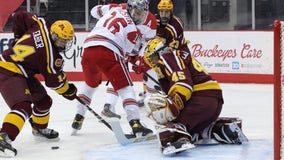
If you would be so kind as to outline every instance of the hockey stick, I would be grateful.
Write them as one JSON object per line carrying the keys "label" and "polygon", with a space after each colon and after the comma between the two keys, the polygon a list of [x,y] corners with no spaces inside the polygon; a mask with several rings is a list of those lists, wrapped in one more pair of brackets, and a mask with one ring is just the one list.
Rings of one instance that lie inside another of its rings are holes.
{"label": "hockey stick", "polygon": [[92,113],[103,123],[111,130],[112,130],[115,135],[116,138],[119,143],[123,145],[127,145],[128,144],[141,142],[151,140],[156,139],[156,135],[150,135],[139,137],[134,136],[136,135],[130,134],[124,134],[124,133],[120,125],[119,121],[111,121],[110,124],[106,121],[91,108],[90,107],[90,106],[77,96],[76,95],[76,99],[82,104]]}
{"label": "hockey stick", "polygon": [[159,86],[160,86],[159,82],[154,78],[146,72],[143,73],[154,82]]}
{"label": "hockey stick", "polygon": [[98,114],[91,108],[90,107],[90,106],[77,96],[76,95],[76,99],[82,104],[93,114],[99,119],[99,121],[106,125],[111,131],[112,129],[112,128],[110,124],[106,121]]}
{"label": "hockey stick", "polygon": [[135,143],[157,139],[157,136],[152,134],[153,135],[150,135],[139,137],[134,136],[136,135],[130,134],[124,134],[123,130],[121,128],[119,121],[111,121],[110,124],[106,121],[91,108],[90,106],[77,96],[76,95],[76,99],[82,104],[92,113],[105,125],[111,130],[112,130],[118,142],[122,145],[126,145],[131,143]]}
{"label": "hockey stick", "polygon": [[147,136],[136,137],[135,135],[131,134],[124,134],[124,133],[119,122],[120,121],[111,121],[110,123],[113,129],[113,131],[115,134],[115,136],[117,140],[121,145],[125,145],[129,144],[142,142],[157,139],[157,136],[155,134],[145,135]]}

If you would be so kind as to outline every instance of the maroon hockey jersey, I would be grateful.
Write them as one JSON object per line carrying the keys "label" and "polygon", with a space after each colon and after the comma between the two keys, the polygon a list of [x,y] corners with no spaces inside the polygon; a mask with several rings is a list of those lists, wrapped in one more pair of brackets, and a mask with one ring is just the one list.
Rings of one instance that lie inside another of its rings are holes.
{"label": "maroon hockey jersey", "polygon": [[171,47],[175,49],[182,50],[189,52],[189,50],[187,46],[187,43],[184,37],[184,33],[183,23],[181,19],[173,15],[170,19],[167,25],[162,25],[160,22],[159,16],[158,15],[156,16],[157,20],[157,30],[156,35],[158,36],[166,39],[166,44]]}
{"label": "maroon hockey jersey", "polygon": [[178,50],[174,50],[164,54],[160,57],[161,59],[158,64],[154,69],[156,72],[162,89],[165,93],[169,95],[173,93],[179,93],[182,97],[184,101],[188,101],[192,95],[200,95],[214,97],[222,99],[222,92],[220,87],[217,81],[213,80],[204,67],[188,52]]}
{"label": "maroon hockey jersey", "polygon": [[36,74],[40,74],[44,77],[46,86],[51,88],[61,94],[67,91],[68,85],[65,74],[63,71],[63,63],[64,61],[62,57],[56,49],[52,42],[49,31],[50,27],[50,23],[43,18],[37,16],[26,12],[16,12],[13,18],[13,30],[15,34],[19,38],[13,47],[8,49],[3,52],[0,58],[0,72],[7,74],[19,74],[24,76],[27,78]]}

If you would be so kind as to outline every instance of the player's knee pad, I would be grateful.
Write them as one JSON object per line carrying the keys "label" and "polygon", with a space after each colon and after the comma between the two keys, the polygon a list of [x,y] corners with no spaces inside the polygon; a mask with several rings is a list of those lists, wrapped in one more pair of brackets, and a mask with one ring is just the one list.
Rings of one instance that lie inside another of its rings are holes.
{"label": "player's knee pad", "polygon": [[242,128],[242,123],[241,119],[237,118],[219,118],[216,122],[212,130],[212,135],[214,139],[220,143],[227,144],[242,144],[243,142],[247,142],[248,140],[247,138],[242,131],[241,126]]}
{"label": "player's knee pad", "polygon": [[168,143],[172,143],[177,141],[178,139],[182,138],[186,138],[190,140],[191,139],[191,135],[187,132],[186,128],[183,124],[177,123],[174,123],[170,124],[166,125],[168,126],[164,126],[158,129],[157,128],[158,137],[160,141],[160,145],[162,146],[166,146]]}
{"label": "player's knee pad", "polygon": [[46,96],[41,99],[41,100],[33,102],[34,103],[33,112],[40,114],[43,114],[49,112],[50,108],[52,104],[52,98],[51,100],[50,96],[46,95]]}
{"label": "player's knee pad", "polygon": [[129,86],[125,87],[121,89],[120,89],[117,91],[119,95],[122,99],[122,100],[129,99],[135,99],[136,101],[136,97],[135,92],[132,86]]}

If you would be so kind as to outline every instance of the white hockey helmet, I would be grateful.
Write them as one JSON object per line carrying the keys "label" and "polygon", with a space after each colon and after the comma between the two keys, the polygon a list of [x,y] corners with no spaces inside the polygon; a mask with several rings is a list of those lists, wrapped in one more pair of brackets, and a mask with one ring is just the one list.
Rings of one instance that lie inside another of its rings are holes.
{"label": "white hockey helmet", "polygon": [[128,0],[127,3],[127,10],[133,20],[136,25],[142,24],[145,20],[147,16],[149,8],[149,4],[148,0]]}

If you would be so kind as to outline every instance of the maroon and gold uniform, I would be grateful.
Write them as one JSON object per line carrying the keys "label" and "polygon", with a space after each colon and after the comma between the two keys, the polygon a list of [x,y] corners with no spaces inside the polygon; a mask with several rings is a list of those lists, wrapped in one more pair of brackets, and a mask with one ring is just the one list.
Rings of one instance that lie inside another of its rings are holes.
{"label": "maroon and gold uniform", "polygon": [[[248,141],[247,137],[242,133],[241,126],[241,121],[237,118],[225,118],[219,117],[224,103],[222,92],[222,90],[217,81],[212,78],[205,69],[190,53],[183,50],[174,50],[167,45],[164,38],[156,38],[149,41],[145,49],[145,54],[144,59],[156,72],[161,87],[164,94],[153,94],[146,97],[144,101],[149,110],[149,117],[153,118],[158,124],[162,125],[157,131],[163,155],[169,152],[177,152],[188,149],[185,144],[198,143],[204,144],[209,143],[214,139],[213,143],[236,144],[241,144]],[[165,3],[171,0],[160,0]]]}
{"label": "maroon and gold uniform", "polygon": [[[34,122],[33,127],[43,129],[47,127],[49,119],[49,111],[52,103],[52,99],[48,95],[45,89],[34,75],[40,74],[44,77],[46,86],[51,88],[61,95],[65,93],[69,90],[69,85],[64,72],[63,71],[63,58],[56,49],[56,46],[54,45],[50,35],[50,23],[43,18],[37,17],[37,16],[27,12],[17,12],[13,17],[13,31],[17,40],[13,47],[8,49],[3,52],[0,58],[0,90],[3,97],[8,105],[11,109],[11,112],[7,114],[4,120],[1,131],[8,134],[11,140],[15,140],[15,139],[21,130],[26,120],[32,116],[33,122]],[[33,107],[30,106],[33,102]]]}
{"label": "maroon and gold uniform", "polygon": [[184,33],[183,21],[179,18],[174,15],[169,19],[169,22],[165,25],[161,24],[159,16],[156,16],[157,20],[157,30],[156,34],[158,37],[165,38],[166,40],[166,44],[171,47],[175,49],[182,50],[189,52],[189,49],[187,45],[187,41],[185,40]]}
{"label": "maroon and gold uniform", "polygon": [[190,53],[183,51],[177,50],[169,51],[161,56],[159,61],[157,65],[154,69],[156,71],[162,90],[168,95],[173,95],[178,94],[181,99],[183,103],[184,108],[171,108],[172,114],[176,118],[173,122],[184,124],[187,128],[190,133],[197,133],[201,131],[217,119],[221,111],[223,103],[222,91],[218,83],[214,80],[211,77],[205,69]]}
{"label": "maroon and gold uniform", "polygon": [[[177,93],[182,99],[184,104],[184,108],[182,109],[174,122],[182,123],[187,127],[189,131],[193,133],[197,133],[202,130],[217,119],[221,111],[223,103],[222,91],[218,83],[214,80],[211,77],[198,61],[187,52],[177,50],[173,55],[170,51],[169,53],[163,54],[157,68],[154,69],[158,74],[159,81],[164,92],[170,95]],[[178,114],[178,111],[175,113]]]}

